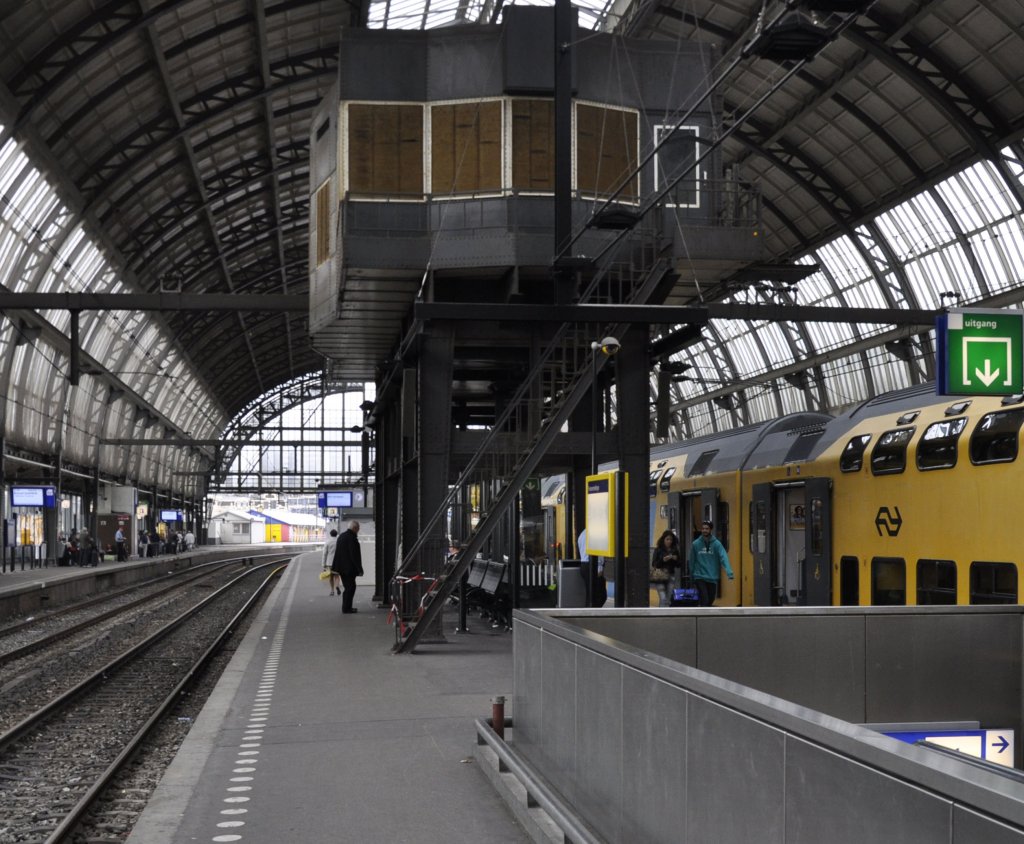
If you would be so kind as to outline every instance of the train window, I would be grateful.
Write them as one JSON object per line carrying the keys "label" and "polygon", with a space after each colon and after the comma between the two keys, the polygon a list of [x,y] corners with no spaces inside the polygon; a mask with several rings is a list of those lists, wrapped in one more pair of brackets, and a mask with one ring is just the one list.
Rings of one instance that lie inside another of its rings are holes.
{"label": "train window", "polygon": [[805,460],[809,457],[814,446],[821,438],[824,433],[824,429],[816,429],[812,431],[805,431],[799,434],[794,442],[789,449],[784,459],[785,464],[798,461]]}
{"label": "train window", "polygon": [[661,469],[656,469],[650,473],[650,476],[649,480],[652,484],[656,482],[661,474]]}
{"label": "train window", "polygon": [[729,521],[730,515],[728,503],[719,501],[717,509],[717,522],[715,525],[714,532],[721,542],[724,548],[728,551],[729,547]]}
{"label": "train window", "polygon": [[917,468],[922,471],[934,469],[951,468],[957,464],[958,440],[966,426],[967,420],[965,416],[960,418],[936,422],[928,426],[918,444],[916,458]]}
{"label": "train window", "polygon": [[408,195],[421,199],[424,189],[423,146],[423,107],[418,105],[371,103],[367,104],[349,104],[348,109],[348,188],[353,194],[374,195]]}
{"label": "train window", "polygon": [[718,453],[718,449],[702,452],[686,476],[691,477],[700,474],[704,474],[707,470],[711,462]]}
{"label": "train window", "polygon": [[839,602],[841,606],[855,606],[859,604],[859,561],[857,557],[843,556],[840,560],[840,589]]}
{"label": "train window", "polygon": [[1018,436],[1024,417],[1024,409],[991,412],[982,417],[972,433],[969,446],[971,462],[975,464],[983,464],[1001,462],[1011,462],[1016,459],[1018,451]]}
{"label": "train window", "polygon": [[976,562],[971,562],[970,573],[970,604],[1014,604],[1018,602],[1018,578],[1017,567],[1014,563],[996,562]]}
{"label": "train window", "polygon": [[840,457],[840,470],[843,472],[852,472],[859,471],[863,465],[863,456],[867,446],[871,439],[870,433],[852,438],[847,444]]}
{"label": "train window", "polygon": [[670,482],[676,471],[676,467],[670,467],[665,472],[661,479],[659,486],[659,489],[663,491],[668,491],[670,487]]}
{"label": "train window", "polygon": [[871,454],[871,470],[874,475],[890,474],[903,472],[906,466],[906,455],[907,447],[916,429],[912,427],[889,430],[883,433],[874,447]]}
{"label": "train window", "polygon": [[922,559],[917,561],[917,604],[922,605],[948,605],[957,603],[956,562],[948,560]]}
{"label": "train window", "polygon": [[884,606],[889,605],[906,605],[906,568],[905,561],[901,558],[885,558],[877,557],[872,559],[871,586],[871,599],[872,605]]}
{"label": "train window", "polygon": [[512,131],[512,186],[516,191],[554,191],[554,100],[516,99],[511,101]]}

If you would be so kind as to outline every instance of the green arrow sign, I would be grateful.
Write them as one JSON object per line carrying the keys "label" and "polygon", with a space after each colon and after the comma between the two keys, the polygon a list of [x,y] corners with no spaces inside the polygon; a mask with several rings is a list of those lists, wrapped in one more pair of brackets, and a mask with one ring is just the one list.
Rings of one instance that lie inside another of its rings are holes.
{"label": "green arrow sign", "polygon": [[1007,395],[1024,392],[1024,313],[1009,311],[971,310],[956,310],[948,312],[946,345],[947,355],[946,380],[948,394],[987,395]]}

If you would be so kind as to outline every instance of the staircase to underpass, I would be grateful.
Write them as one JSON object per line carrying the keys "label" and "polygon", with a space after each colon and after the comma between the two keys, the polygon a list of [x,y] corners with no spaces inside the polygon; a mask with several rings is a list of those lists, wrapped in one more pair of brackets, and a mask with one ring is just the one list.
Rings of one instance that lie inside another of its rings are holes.
{"label": "staircase to underpass", "polygon": [[[477,452],[470,458],[439,507],[425,523],[416,542],[405,554],[391,582],[391,618],[396,628],[395,652],[411,652],[441,612],[445,602],[499,523],[506,517],[522,486],[532,474],[605,363],[606,356],[590,347],[595,338],[620,334],[621,325],[596,326],[591,323],[565,323],[559,326],[528,374],[497,417]],[[645,305],[672,273],[671,262],[662,255],[662,242],[655,232],[640,230],[623,239],[614,253],[595,274],[580,296],[579,304]],[[446,559],[448,550],[443,535],[444,519],[464,486],[478,482],[491,483],[498,491],[458,554]]]}

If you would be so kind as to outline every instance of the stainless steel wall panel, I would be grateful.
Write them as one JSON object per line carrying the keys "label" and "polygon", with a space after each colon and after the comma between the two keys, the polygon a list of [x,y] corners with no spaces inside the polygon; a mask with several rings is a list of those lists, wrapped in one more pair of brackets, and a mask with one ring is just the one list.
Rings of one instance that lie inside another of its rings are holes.
{"label": "stainless steel wall panel", "polygon": [[543,632],[525,622],[517,622],[513,656],[514,686],[512,713],[514,721],[516,746],[527,753],[532,753],[543,744],[543,722],[542,643]]}
{"label": "stainless steel wall panel", "polygon": [[690,695],[687,719],[687,770],[685,800],[687,823],[686,842],[757,842],[761,844],[782,844],[785,840],[784,813],[784,795],[785,737],[782,732],[696,695]]}
{"label": "stainless steel wall panel", "polygon": [[962,614],[901,614],[870,617],[866,632],[867,722],[978,720],[983,726],[1020,728],[1021,672],[1021,620],[1012,615]]}
{"label": "stainless steel wall panel", "polygon": [[934,844],[948,841],[952,803],[839,755],[790,736],[787,743],[785,772],[786,844],[864,844],[868,842],[900,842],[904,844]]}
{"label": "stainless steel wall panel", "polygon": [[1024,832],[960,806],[953,806],[953,824],[951,844],[1024,844]]}
{"label": "stainless steel wall panel", "polygon": [[856,723],[865,722],[864,619],[860,617],[794,616],[779,614],[759,617],[701,617],[697,622],[697,661],[695,667],[828,714]]}
{"label": "stainless steel wall panel", "polygon": [[620,840],[622,836],[623,813],[622,791],[624,758],[623,727],[625,722],[644,716],[639,713],[624,711],[622,688],[623,664],[577,645],[575,713],[576,717],[576,760],[575,783],[577,790],[574,802],[608,840]]}
{"label": "stainless steel wall panel", "polygon": [[621,790],[625,828],[624,839],[643,842],[666,841],[687,841],[685,825],[686,763],[688,742],[686,724],[689,695],[680,688],[630,668],[623,671],[622,708],[629,715],[623,719],[622,743],[624,748]]}
{"label": "stainless steel wall panel", "polygon": [[685,616],[638,617],[631,615],[615,615],[607,614],[602,617],[587,618],[585,622],[587,628],[610,638],[656,654],[686,665],[697,667],[697,649],[696,645],[697,619],[694,615]]}
{"label": "stainless steel wall panel", "polygon": [[545,634],[542,639],[542,687],[543,741],[537,748],[537,752],[546,762],[546,774],[570,802],[575,802],[578,795],[576,779],[576,646],[566,640]]}

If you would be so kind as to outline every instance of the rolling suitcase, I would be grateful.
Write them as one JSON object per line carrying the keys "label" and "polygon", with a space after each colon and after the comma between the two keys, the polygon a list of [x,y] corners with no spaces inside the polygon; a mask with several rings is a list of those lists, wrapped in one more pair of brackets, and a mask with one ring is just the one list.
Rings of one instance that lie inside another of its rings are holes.
{"label": "rolling suitcase", "polygon": [[693,585],[690,577],[687,575],[681,578],[681,586],[672,590],[672,594],[670,602],[670,606],[675,607],[695,607],[699,605],[699,593],[696,587]]}

